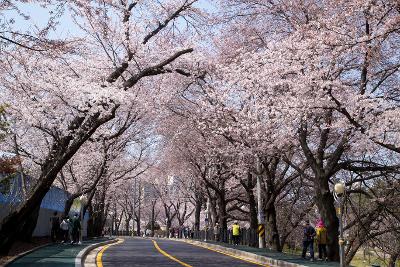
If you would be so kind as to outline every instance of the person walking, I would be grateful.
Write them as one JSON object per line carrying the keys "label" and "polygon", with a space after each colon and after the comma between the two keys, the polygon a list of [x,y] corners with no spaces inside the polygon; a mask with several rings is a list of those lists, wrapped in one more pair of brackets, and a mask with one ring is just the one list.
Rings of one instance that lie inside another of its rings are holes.
{"label": "person walking", "polygon": [[57,217],[57,212],[54,212],[52,217],[50,218],[51,226],[51,238],[52,242],[56,242],[60,231],[60,223],[58,215]]}
{"label": "person walking", "polygon": [[81,228],[81,224],[80,221],[79,216],[76,212],[72,221],[72,235],[73,239],[72,244],[75,243],[79,242],[79,236]]}
{"label": "person walking", "polygon": [[220,228],[218,223],[216,223],[213,230],[214,234],[214,237],[216,242],[219,242],[220,232]]}
{"label": "person walking", "polygon": [[240,227],[237,221],[235,221],[235,222],[232,226],[232,233],[234,244],[235,246],[239,245],[240,237]]}
{"label": "person walking", "polygon": [[307,220],[304,226],[303,245],[302,258],[305,259],[306,253],[309,246],[310,248],[310,254],[311,258],[310,261],[314,261],[314,244],[315,230],[310,224],[308,220]]}
{"label": "person walking", "polygon": [[62,239],[63,239],[62,243],[66,243],[68,242],[69,230],[69,223],[68,216],[66,216],[62,221],[60,225],[60,226],[62,233]]}
{"label": "person walking", "polygon": [[68,225],[68,233],[69,239],[72,245],[73,241],[73,218],[68,217],[68,221],[67,219]]}
{"label": "person walking", "polygon": [[327,261],[327,251],[326,249],[328,236],[327,238],[327,230],[322,219],[320,219],[317,224],[316,227],[316,239],[318,247],[318,259]]}

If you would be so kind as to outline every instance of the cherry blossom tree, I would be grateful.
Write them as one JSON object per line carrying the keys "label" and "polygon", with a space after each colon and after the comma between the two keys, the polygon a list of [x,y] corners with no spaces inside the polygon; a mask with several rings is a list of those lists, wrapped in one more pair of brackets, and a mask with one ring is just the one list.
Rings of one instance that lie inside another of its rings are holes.
{"label": "cherry blossom tree", "polygon": [[[37,184],[23,203],[13,212],[3,220],[0,232],[1,240],[1,251],[6,252],[17,234],[23,228],[31,209],[39,206],[41,201],[60,171],[86,141],[100,128],[107,129],[107,124],[124,110],[124,105],[130,106],[133,102],[139,108],[141,103],[133,101],[139,98],[144,100],[148,94],[145,89],[162,74],[167,74],[159,79],[160,83],[173,74],[188,76],[189,72],[179,67],[179,58],[193,51],[190,42],[183,42],[168,30],[175,28],[174,21],[184,16],[199,13],[192,6],[195,1],[173,1],[163,6],[153,3],[146,4],[125,1],[119,2],[108,1],[104,3],[81,1],[74,1],[70,6],[78,24],[87,33],[87,39],[72,38],[63,48],[36,53],[36,51],[15,49],[15,53],[7,54],[4,86],[7,90],[6,100],[12,107],[9,114],[15,126],[26,139],[21,146],[24,155],[37,165]],[[148,20],[149,16],[161,22],[153,26],[153,20]],[[135,16],[131,16],[132,12],[138,12]],[[190,33],[189,29],[183,33]],[[130,35],[133,30],[135,35]]]}

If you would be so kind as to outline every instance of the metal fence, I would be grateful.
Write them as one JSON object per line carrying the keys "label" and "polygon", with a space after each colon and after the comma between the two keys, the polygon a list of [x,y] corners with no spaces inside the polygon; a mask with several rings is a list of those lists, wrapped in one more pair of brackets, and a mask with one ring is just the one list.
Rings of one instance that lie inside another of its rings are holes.
{"label": "metal fence", "polygon": [[[200,231],[194,231],[191,237],[192,239],[205,241],[203,240],[218,242],[222,242],[232,244],[234,243],[233,240],[232,230],[220,230],[218,234],[215,234],[213,230],[211,229],[207,231],[204,230]],[[240,231],[239,240],[239,244],[242,245],[250,246],[254,247],[258,246],[258,235],[255,229],[241,229]]]}
{"label": "metal fence", "polygon": [[[187,238],[204,241],[204,240],[216,242],[222,242],[232,244],[234,243],[233,240],[232,230],[220,230],[218,234],[215,234],[213,228],[208,230],[192,231],[187,232],[179,231],[175,231],[175,236],[179,238]],[[240,245],[243,245],[255,247],[258,246],[258,235],[254,229],[240,229],[239,242]],[[117,236],[132,236],[132,231],[118,231],[114,230],[112,235]],[[164,237],[167,235],[164,233],[159,233],[159,231],[154,235]]]}
{"label": "metal fence", "polygon": [[116,231],[118,230],[114,230],[112,234],[112,235],[117,236],[131,236],[133,235],[132,231],[120,230]]}

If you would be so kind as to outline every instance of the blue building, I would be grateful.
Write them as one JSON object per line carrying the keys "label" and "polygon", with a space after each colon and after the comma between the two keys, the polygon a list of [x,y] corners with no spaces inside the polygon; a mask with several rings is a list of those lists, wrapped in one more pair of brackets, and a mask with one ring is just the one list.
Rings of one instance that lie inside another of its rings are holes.
{"label": "blue building", "polygon": [[[51,227],[50,216],[51,218],[56,211],[60,217],[61,222],[61,216],[64,210],[64,206],[69,194],[65,191],[57,187],[52,186],[43,199],[41,203],[38,220],[33,235],[38,237],[50,235]],[[0,221],[2,221],[6,215],[22,201],[22,178],[17,174],[14,178],[8,179],[8,183],[0,183]],[[87,222],[89,218],[88,212],[87,211],[82,225],[83,227],[83,236],[86,236],[87,232]],[[69,214],[79,213],[79,211],[71,210]],[[26,181],[31,180],[27,178]]]}

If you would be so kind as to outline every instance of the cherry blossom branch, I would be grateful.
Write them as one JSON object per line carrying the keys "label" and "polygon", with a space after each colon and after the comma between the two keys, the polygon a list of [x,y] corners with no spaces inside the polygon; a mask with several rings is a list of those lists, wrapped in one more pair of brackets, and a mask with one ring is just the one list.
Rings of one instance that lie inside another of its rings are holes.
{"label": "cherry blossom branch", "polygon": [[134,86],[137,82],[144,77],[151,76],[153,76],[165,73],[169,71],[164,68],[167,65],[171,63],[181,56],[190,53],[194,51],[193,48],[189,48],[175,53],[175,54],[163,61],[158,64],[144,69],[137,74],[133,76],[123,83],[125,90]]}
{"label": "cherry blossom branch", "polygon": [[187,0],[186,0],[182,6],[180,7],[173,13],[162,22],[158,22],[158,27],[152,31],[147,35],[145,37],[143,40],[142,44],[146,44],[150,39],[156,35],[163,29],[173,20],[179,16],[180,14],[181,13],[190,7],[193,3],[197,1],[197,0],[192,1],[190,2]]}
{"label": "cherry blossom branch", "polygon": [[2,39],[9,42],[24,48],[29,50],[38,51],[36,52],[46,51],[43,49],[38,49],[33,47],[29,47],[29,46],[23,44],[8,38],[4,36],[1,36],[0,34],[0,39]]}

